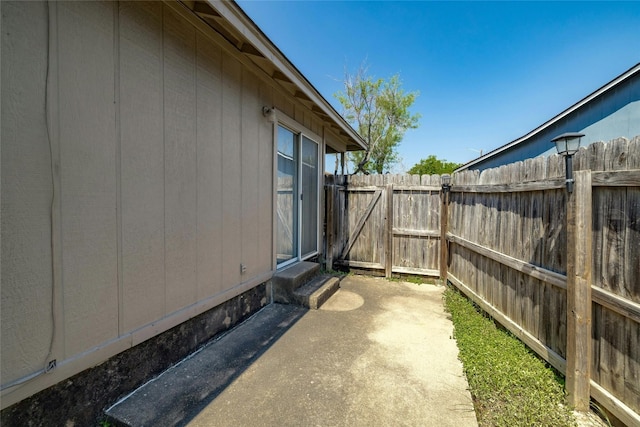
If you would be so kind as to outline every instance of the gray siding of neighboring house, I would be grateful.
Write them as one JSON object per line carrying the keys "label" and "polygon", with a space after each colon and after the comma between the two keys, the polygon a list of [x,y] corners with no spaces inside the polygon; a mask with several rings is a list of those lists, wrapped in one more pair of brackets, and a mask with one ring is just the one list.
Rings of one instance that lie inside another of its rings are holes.
{"label": "gray siding of neighboring house", "polygon": [[468,168],[475,170],[483,170],[539,156],[555,153],[555,146],[550,142],[554,137],[566,132],[580,132],[585,134],[580,143],[585,146],[598,141],[607,141],[620,137],[632,138],[640,134],[640,72],[636,74],[542,130],[534,135],[503,151],[479,161]]}

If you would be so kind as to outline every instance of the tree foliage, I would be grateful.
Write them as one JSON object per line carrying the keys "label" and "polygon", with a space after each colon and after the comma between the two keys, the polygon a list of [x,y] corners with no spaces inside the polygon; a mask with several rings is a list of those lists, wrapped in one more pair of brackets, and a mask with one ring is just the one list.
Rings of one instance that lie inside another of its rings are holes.
{"label": "tree foliage", "polygon": [[344,115],[347,121],[355,128],[368,145],[368,150],[352,153],[351,159],[355,167],[354,173],[382,173],[389,170],[399,159],[396,149],[408,129],[412,129],[418,127],[419,114],[411,114],[409,110],[418,95],[416,92],[405,93],[398,74],[387,80],[381,79],[375,79],[367,75],[367,70],[365,66],[361,66],[356,74],[345,73],[344,84],[344,92],[339,92],[334,95],[344,107]]}
{"label": "tree foliage", "polygon": [[419,163],[415,164],[408,172],[409,174],[424,175],[431,175],[435,174],[439,175],[444,174],[449,174],[462,165],[460,164],[446,161],[446,160],[437,159],[435,155],[429,155],[426,159],[422,159]]}

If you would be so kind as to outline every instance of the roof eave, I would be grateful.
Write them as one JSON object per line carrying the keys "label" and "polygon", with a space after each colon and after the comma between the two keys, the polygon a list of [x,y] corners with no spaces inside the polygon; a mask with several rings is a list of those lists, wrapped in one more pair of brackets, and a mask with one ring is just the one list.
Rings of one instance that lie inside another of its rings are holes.
{"label": "roof eave", "polygon": [[226,20],[249,42],[251,49],[255,49],[256,53],[268,60],[280,74],[276,75],[281,79],[288,80],[297,87],[300,92],[299,97],[313,103],[312,111],[321,116],[323,120],[331,120],[337,127],[337,132],[348,140],[347,147],[348,151],[364,150],[368,146],[362,138],[304,76],[270,40],[234,1],[206,0],[207,4],[213,8],[218,15]]}

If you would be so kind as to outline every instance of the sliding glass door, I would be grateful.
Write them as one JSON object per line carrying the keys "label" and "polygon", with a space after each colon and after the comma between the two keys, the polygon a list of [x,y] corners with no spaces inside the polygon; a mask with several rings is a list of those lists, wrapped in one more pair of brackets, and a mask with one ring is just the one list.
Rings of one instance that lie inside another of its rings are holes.
{"label": "sliding glass door", "polygon": [[302,182],[302,195],[301,199],[302,211],[302,225],[301,254],[303,257],[317,251],[318,228],[318,146],[315,142],[303,135],[302,140],[301,176]]}
{"label": "sliding glass door", "polygon": [[298,249],[297,245],[298,239],[298,185],[298,165],[297,135],[280,125],[278,129],[277,156],[277,234],[277,264],[280,265],[298,257]]}
{"label": "sliding glass door", "polygon": [[318,144],[314,141],[301,133],[296,133],[279,124],[277,131],[277,199],[276,206],[277,228],[276,233],[277,265],[282,266],[317,254],[318,240],[319,166]]}

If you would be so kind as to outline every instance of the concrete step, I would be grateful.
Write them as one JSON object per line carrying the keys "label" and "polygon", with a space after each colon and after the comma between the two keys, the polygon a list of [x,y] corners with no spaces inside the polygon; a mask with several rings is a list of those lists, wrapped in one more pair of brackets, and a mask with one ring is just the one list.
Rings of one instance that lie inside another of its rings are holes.
{"label": "concrete step", "polygon": [[[105,412],[108,421],[119,427],[144,427],[185,426],[191,420],[243,372],[308,311],[295,305],[270,304],[248,319],[225,334],[147,383],[114,405]],[[222,426],[225,420],[219,420]]]}
{"label": "concrete step", "polygon": [[316,263],[306,261],[295,264],[276,273],[272,278],[274,302],[288,304],[295,304],[296,300],[293,295],[294,291],[304,285],[319,273],[320,265]]}
{"label": "concrete step", "polygon": [[311,309],[318,309],[325,302],[339,289],[340,278],[328,275],[319,275],[304,285],[300,287],[293,292],[293,296],[295,303],[304,307]]}

